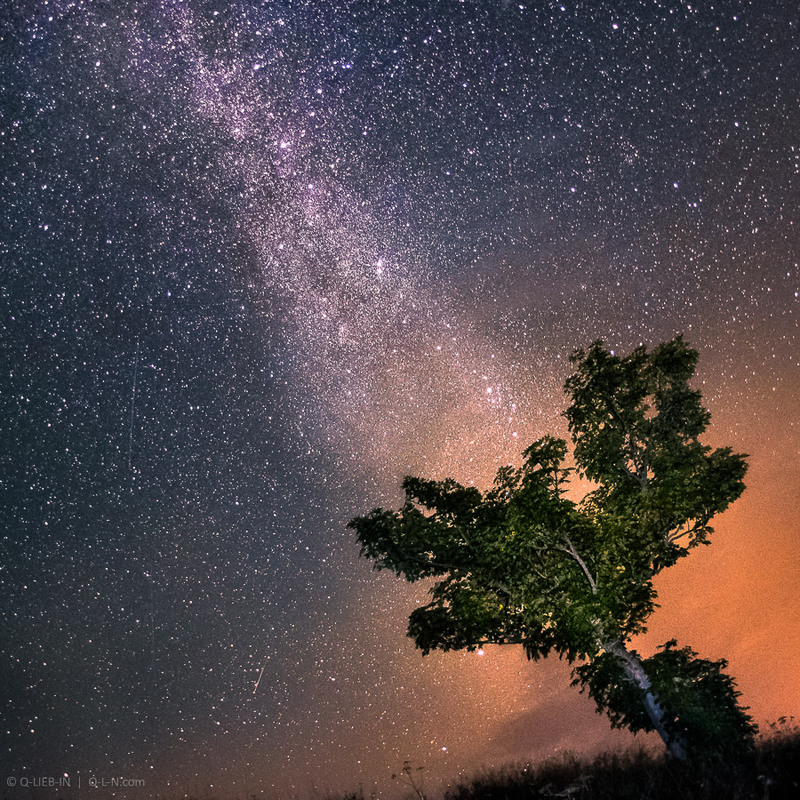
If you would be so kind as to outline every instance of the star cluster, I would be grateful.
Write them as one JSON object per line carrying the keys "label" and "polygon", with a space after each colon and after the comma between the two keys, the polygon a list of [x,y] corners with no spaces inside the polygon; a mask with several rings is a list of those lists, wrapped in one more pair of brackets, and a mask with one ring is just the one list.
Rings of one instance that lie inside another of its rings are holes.
{"label": "star cluster", "polygon": [[683,334],[702,354],[698,383],[715,417],[711,437],[751,454],[750,490],[719,524],[719,544],[664,579],[662,611],[643,649],[675,636],[711,656],[726,657],[759,720],[800,712],[796,675],[784,669],[797,652],[796,618],[798,465],[800,122],[800,32],[794,3],[566,2],[338,0],[330,3],[197,0],[49,0],[11,4],[0,13],[2,212],[0,216],[2,589],[3,754],[9,775],[122,775],[146,781],[141,797],[201,793],[222,797],[387,786],[407,758],[442,780],[476,764],[628,743],[569,689],[565,664],[530,664],[513,652],[421,657],[404,637],[405,620],[425,591],[368,570],[344,524],[376,504],[395,505],[404,474],[448,475],[484,486],[537,435],[564,432],[562,387],[572,349],[599,338],[621,350]]}

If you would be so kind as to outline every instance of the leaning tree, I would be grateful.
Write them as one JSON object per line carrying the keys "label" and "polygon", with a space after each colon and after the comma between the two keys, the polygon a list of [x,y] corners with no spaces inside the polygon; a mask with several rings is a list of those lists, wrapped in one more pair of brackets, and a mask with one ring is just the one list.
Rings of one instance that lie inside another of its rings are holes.
{"label": "leaning tree", "polygon": [[[674,757],[697,758],[749,743],[755,727],[738,702],[733,680],[723,672],[726,662],[701,659],[692,650],[667,643],[652,657],[644,660],[629,646],[632,638],[643,631],[656,605],[655,576],[710,538],[712,518],[740,496],[744,488],[745,457],[727,448],[712,449],[699,441],[711,417],[690,385],[698,354],[678,338],[649,351],[641,346],[623,359],[597,342],[571,356],[575,370],[564,385],[571,402],[565,414],[572,440],[572,466],[567,466],[567,442],[546,435],[525,450],[523,466],[500,468],[492,488],[485,492],[450,480],[436,481],[407,476],[403,484],[407,500],[399,511],[375,510],[350,522],[365,556],[411,581],[432,578],[431,601],[411,613],[408,632],[425,655],[432,650],[475,649],[490,644],[520,644],[534,660],[553,652],[575,663],[574,677],[617,726],[657,731]],[[575,472],[593,487],[578,504],[566,495]]]}

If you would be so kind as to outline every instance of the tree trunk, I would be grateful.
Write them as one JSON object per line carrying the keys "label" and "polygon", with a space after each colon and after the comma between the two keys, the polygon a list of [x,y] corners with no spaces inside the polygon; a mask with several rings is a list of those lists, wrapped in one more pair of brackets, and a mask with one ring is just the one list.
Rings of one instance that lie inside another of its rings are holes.
{"label": "tree trunk", "polygon": [[627,678],[641,690],[646,711],[655,729],[661,737],[669,751],[674,757],[682,761],[687,760],[688,755],[686,745],[681,737],[670,734],[665,725],[665,714],[654,691],[640,659],[636,653],[628,650],[622,642],[615,641],[604,645],[604,649],[609,653],[614,656],[624,671]]}

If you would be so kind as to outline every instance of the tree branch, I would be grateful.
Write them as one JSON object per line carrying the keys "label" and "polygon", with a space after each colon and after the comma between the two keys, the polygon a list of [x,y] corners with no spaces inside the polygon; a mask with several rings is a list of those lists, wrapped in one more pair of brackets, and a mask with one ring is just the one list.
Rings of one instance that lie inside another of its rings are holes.
{"label": "tree branch", "polygon": [[[556,578],[552,585],[550,585],[550,579],[544,570],[538,566],[530,555],[526,554],[527,561],[531,568],[541,580],[543,584],[541,591],[551,596],[555,596],[563,581],[561,578]],[[534,552],[539,556],[539,561],[542,562],[541,553],[549,550],[552,548],[534,548]]]}
{"label": "tree branch", "polygon": [[694,526],[688,527],[685,530],[681,531],[680,527],[672,534],[667,534],[665,538],[668,543],[674,543],[679,540],[696,532],[701,528],[705,527],[707,523],[696,519]]}
{"label": "tree branch", "polygon": [[[431,560],[408,554],[404,552],[404,557],[419,564],[437,569],[453,572],[467,572],[471,571],[467,567]],[[494,579],[489,578],[485,578],[481,581],[494,589],[503,592],[510,598],[512,593],[510,587],[503,583]]]}
{"label": "tree branch", "polygon": [[597,585],[595,580],[592,576],[586,564],[576,550],[568,535],[565,539],[568,545],[567,549],[563,547],[554,548],[569,555],[576,561],[583,571],[590,585],[593,594],[597,595]]}
{"label": "tree branch", "polygon": [[496,639],[488,639],[471,642],[468,647],[482,648],[488,645],[504,645],[508,644],[517,645],[523,645],[527,644],[527,639],[520,637],[509,638],[511,637],[498,636]]}
{"label": "tree branch", "polygon": [[633,433],[625,423],[621,415],[614,404],[612,398],[604,397],[605,404],[611,416],[618,424],[628,440],[628,454],[636,471],[632,471],[624,467],[626,473],[631,477],[639,482],[642,487],[646,487],[648,483],[647,472],[647,467],[643,460],[641,449],[635,444]]}

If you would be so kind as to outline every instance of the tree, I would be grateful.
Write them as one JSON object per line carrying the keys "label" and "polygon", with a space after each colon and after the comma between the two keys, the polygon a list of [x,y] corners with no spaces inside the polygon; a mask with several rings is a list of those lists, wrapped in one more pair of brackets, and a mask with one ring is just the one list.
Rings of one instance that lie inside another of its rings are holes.
{"label": "tree", "polygon": [[[564,385],[571,402],[565,413],[573,444],[574,467],[566,466],[567,441],[545,435],[525,451],[522,467],[503,466],[487,492],[449,480],[438,481],[407,477],[403,483],[406,499],[400,511],[375,510],[348,523],[356,532],[363,556],[411,581],[434,578],[430,602],[412,612],[407,631],[425,655],[432,650],[475,649],[490,644],[520,644],[534,660],[552,653],[581,663],[574,671],[575,678],[616,725],[657,731],[673,755],[682,759],[706,754],[712,745],[746,743],[755,727],[736,701],[737,693],[721,662],[703,661],[689,648],[679,649],[671,642],[645,662],[628,643],[643,630],[656,605],[653,577],[700,545],[710,543],[711,521],[744,491],[745,457],[726,448],[712,449],[698,441],[711,417],[690,385],[698,354],[678,338],[649,351],[641,346],[622,359],[597,342],[571,356],[575,371]],[[578,504],[566,496],[575,472],[594,486]]]}

